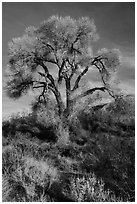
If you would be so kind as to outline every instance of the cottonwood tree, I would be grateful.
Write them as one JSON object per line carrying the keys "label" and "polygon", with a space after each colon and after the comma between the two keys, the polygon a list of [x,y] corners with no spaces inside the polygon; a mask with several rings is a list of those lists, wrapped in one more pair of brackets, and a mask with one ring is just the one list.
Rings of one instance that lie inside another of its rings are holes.
{"label": "cottonwood tree", "polygon": [[[12,98],[19,98],[30,89],[34,90],[38,94],[38,101],[45,100],[47,95],[53,93],[57,103],[59,116],[62,116],[65,111],[68,115],[71,107],[78,98],[84,97],[98,91],[108,92],[113,98],[114,95],[110,85],[111,77],[117,70],[120,64],[120,58],[119,51],[115,49],[111,50],[105,49],[100,50],[94,55],[91,47],[92,43],[98,41],[98,35],[96,31],[95,22],[87,17],[83,17],[76,20],[70,17],[64,17],[52,16],[41,24],[38,28],[32,27],[27,28],[24,35],[19,38],[14,38],[9,44],[9,52],[8,75],[7,85],[6,88],[8,96]],[[89,89],[80,94],[76,97],[72,98],[72,96],[79,87],[81,80],[88,72],[94,69],[97,69],[100,75],[102,86]],[[62,83],[65,87],[66,95],[66,103],[64,103],[61,96],[60,87]],[[53,66],[57,71],[57,76],[53,77]]]}

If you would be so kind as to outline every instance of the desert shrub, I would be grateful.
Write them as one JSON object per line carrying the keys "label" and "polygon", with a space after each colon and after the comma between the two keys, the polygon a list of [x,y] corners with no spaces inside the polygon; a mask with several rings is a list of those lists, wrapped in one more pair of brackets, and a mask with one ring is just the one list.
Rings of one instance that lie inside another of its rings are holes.
{"label": "desert shrub", "polygon": [[8,137],[10,134],[13,138],[14,136],[15,135],[17,131],[22,131],[24,133],[29,132],[29,127],[31,128],[33,124],[35,127],[35,121],[36,121],[34,116],[30,113],[28,114],[22,113],[19,113],[11,115],[11,117],[9,117],[9,119],[3,121],[2,126],[3,135],[4,137]]}
{"label": "desert shrub", "polygon": [[9,145],[10,143],[10,142],[9,138],[4,138],[6,137],[2,136],[2,145],[3,147]]}
{"label": "desert shrub", "polygon": [[47,185],[48,181],[53,182],[53,180],[57,179],[58,174],[57,170],[53,165],[51,161],[47,159],[45,162],[45,160],[43,161],[38,161],[33,158],[25,158],[24,166],[25,170],[24,168],[24,174],[28,177],[34,182],[40,185]]}
{"label": "desert shrub", "polygon": [[22,136],[27,134],[27,137],[36,137],[40,139],[41,140],[45,140],[51,142],[49,141],[55,142],[57,138],[56,133],[54,126],[54,123],[52,126],[52,122],[50,125],[45,122],[42,118],[40,114],[38,115],[39,117],[34,113],[30,113],[30,114],[23,116],[25,115],[18,115],[18,114],[11,117],[9,120],[3,121],[2,125],[2,129],[3,137],[12,139],[16,137],[20,134],[18,133],[22,133]]}
{"label": "desert shrub", "polygon": [[59,167],[60,171],[68,172],[77,171],[77,173],[80,169],[79,168],[79,164],[77,160],[76,159],[68,158],[70,157],[59,156],[59,163],[60,161]]}
{"label": "desert shrub", "polygon": [[16,147],[15,144],[11,146],[7,146],[3,148],[3,164],[2,162],[3,168],[3,201],[21,202],[50,201],[50,199],[46,193],[46,188],[48,188],[50,184],[51,183],[58,177],[58,173],[57,169],[53,166],[52,161],[49,159],[43,161],[42,158],[38,160],[33,157],[29,157],[24,154],[21,149],[20,144],[16,145]]}
{"label": "desert shrub", "polygon": [[[73,108],[72,108],[68,118],[69,128],[70,126],[70,132],[71,132],[75,133],[73,135],[74,138],[77,135],[81,135],[80,133],[82,128],[83,128],[84,121],[81,120],[81,117],[85,119],[87,118],[83,116],[86,116],[93,111],[92,107],[96,105],[95,104],[101,103],[101,97],[98,92],[97,94],[92,95],[92,99],[91,97],[85,97],[84,99],[80,99],[76,102],[78,103],[74,103]],[[80,128],[77,128],[78,127]]]}
{"label": "desert shrub", "polygon": [[2,202],[6,202],[10,201],[10,194],[12,190],[12,187],[9,182],[7,177],[6,176],[2,176]]}
{"label": "desert shrub", "polygon": [[36,137],[40,139],[40,140],[44,140],[50,142],[56,142],[59,136],[63,134],[64,134],[63,121],[61,121],[57,113],[57,111],[56,104],[53,103],[55,102],[50,100],[50,102],[46,102],[46,107],[44,103],[37,104],[37,108],[35,103],[32,106],[32,112],[28,114],[22,113],[14,115],[13,115],[7,120],[3,121],[2,126],[3,137],[13,138],[19,135],[18,133],[22,133],[22,135],[28,134],[30,138],[31,137]]}
{"label": "desert shrub", "polygon": [[43,123],[43,125],[47,127],[52,125],[56,126],[59,120],[59,117],[57,111],[56,103],[55,101],[50,99],[51,100],[49,100],[45,103],[46,102],[42,102],[36,105],[34,101],[34,104],[32,104],[32,108],[33,112],[35,115],[37,120],[41,123]]}
{"label": "desert shrub", "polygon": [[85,176],[79,177],[81,176],[73,177],[71,180],[71,184],[70,186],[72,199],[73,197],[76,202],[122,202],[123,200],[122,198],[116,197],[114,193],[109,190],[105,190],[104,186],[104,182],[102,180],[98,180],[94,174],[93,174],[89,176]]}
{"label": "desert shrub", "polygon": [[105,184],[109,189],[113,190],[116,194],[117,195],[121,194],[122,196],[126,198],[127,197],[131,199],[133,198],[134,200],[135,182],[135,162],[134,157],[135,159],[134,151],[135,153],[134,146],[134,139],[128,139],[117,137],[114,136],[109,134],[103,133],[98,134],[100,133],[94,135],[90,141],[81,149],[81,153],[79,157],[80,167],[81,167],[83,172],[85,171],[89,173],[93,171],[94,171],[96,175],[100,178],[102,178]]}
{"label": "desert shrub", "polygon": [[14,149],[13,145],[9,145],[4,147],[3,146],[2,153],[2,169],[3,175],[11,175],[23,162],[22,158],[23,158],[22,152],[16,149]]}
{"label": "desert shrub", "polygon": [[121,133],[123,137],[126,133],[126,136],[129,132],[134,136],[135,123],[134,108],[134,99],[131,97],[120,97],[115,101],[107,104],[103,104],[95,105],[86,103],[87,105],[84,109],[82,108],[81,107],[79,111],[74,111],[74,112],[71,116],[71,128],[75,131],[77,132],[77,128],[75,127],[79,126],[80,128],[78,129],[84,128],[82,129],[88,130],[92,133],[99,132],[112,132],[116,134],[117,136],[120,132]]}
{"label": "desert shrub", "polygon": [[73,136],[76,138],[72,141],[79,143],[78,141],[82,141],[80,142],[81,148],[78,158],[80,169],[89,173],[93,170],[99,178],[102,178],[106,186],[112,190],[118,195],[123,195],[124,199],[128,199],[133,201],[135,197],[135,133],[135,127],[134,104],[134,99],[130,97],[122,97],[124,98],[119,98],[114,102],[109,103],[104,106],[97,106],[82,110],[76,113],[76,118],[71,117],[73,122],[71,125],[72,131],[77,133]]}
{"label": "desert shrub", "polygon": [[41,160],[48,157],[52,151],[53,147],[54,147],[53,145],[49,143],[45,143],[41,145],[39,143],[37,139],[31,139],[31,140],[26,138],[24,139],[21,135],[21,138],[16,140],[12,140],[12,143],[9,145],[3,147],[3,152],[2,156],[3,160],[3,171],[9,169],[11,170],[13,167],[13,171],[16,169],[18,164],[20,164],[21,161],[22,163],[22,159],[25,155],[26,158],[26,156],[34,158],[38,160]]}
{"label": "desert shrub", "polygon": [[[29,200],[33,198],[33,200],[37,199],[46,194],[46,190],[50,187],[50,185],[53,181],[57,179],[58,175],[57,169],[55,167],[54,168],[50,160],[45,161],[38,161],[33,158],[25,158],[24,167],[23,177],[24,179],[22,182],[21,180],[23,187],[24,185],[27,192],[27,196],[29,197]],[[17,176],[17,173],[16,174]],[[21,178],[22,180],[22,177]]]}
{"label": "desert shrub", "polygon": [[[49,128],[54,135],[54,139],[58,144],[59,145],[64,145],[69,143],[69,131],[68,127],[65,123],[65,121],[61,120],[59,116],[58,115],[56,108],[56,105],[52,103],[52,106],[51,104],[47,102],[46,105],[42,104],[39,106],[39,109],[35,110],[36,118],[38,124],[43,126],[44,127]],[[51,139],[53,138],[51,137],[50,137]]]}
{"label": "desert shrub", "polygon": [[[13,176],[17,170],[18,169],[23,166],[23,162],[24,162],[22,153],[20,152],[22,151],[17,151],[17,149],[13,149],[15,148],[11,145],[9,145],[4,147],[3,146],[2,160],[2,164],[3,182],[3,201],[9,202],[22,201],[26,198],[25,189],[21,186],[20,186],[18,182],[16,182],[13,178]],[[9,188],[9,189],[7,192],[6,189]]]}

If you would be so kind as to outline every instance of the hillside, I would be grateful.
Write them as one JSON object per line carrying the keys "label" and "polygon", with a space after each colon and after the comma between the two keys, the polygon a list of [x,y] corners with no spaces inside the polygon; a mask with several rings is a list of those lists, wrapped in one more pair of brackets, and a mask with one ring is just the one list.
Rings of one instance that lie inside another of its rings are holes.
{"label": "hillside", "polygon": [[56,107],[42,107],[37,110],[33,110],[30,114],[22,116],[15,115],[8,120],[3,122],[2,128],[3,134],[3,166],[2,170],[3,174],[3,201],[10,202],[81,202],[110,202],[135,201],[135,103],[134,96],[125,96],[117,101],[102,105],[94,106],[91,104],[84,104],[79,107],[75,107],[70,116],[67,125],[59,119],[56,113]]}

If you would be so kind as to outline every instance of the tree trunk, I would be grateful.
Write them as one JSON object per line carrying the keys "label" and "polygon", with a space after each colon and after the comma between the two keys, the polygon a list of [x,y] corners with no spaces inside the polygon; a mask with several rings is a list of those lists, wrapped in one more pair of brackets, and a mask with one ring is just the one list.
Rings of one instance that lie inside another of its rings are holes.
{"label": "tree trunk", "polygon": [[71,105],[70,93],[67,89],[66,94],[66,107],[65,111],[68,115],[69,114]]}
{"label": "tree trunk", "polygon": [[61,95],[59,91],[55,91],[54,94],[55,95],[58,107],[58,111],[59,117],[62,117],[64,112],[64,108],[65,110],[64,105],[64,104],[61,98]]}
{"label": "tree trunk", "polygon": [[68,78],[65,80],[66,84],[66,108],[64,112],[66,117],[67,116],[68,116],[70,112],[71,106],[72,102],[71,104],[71,97],[70,99],[71,95],[71,90],[70,79]]}

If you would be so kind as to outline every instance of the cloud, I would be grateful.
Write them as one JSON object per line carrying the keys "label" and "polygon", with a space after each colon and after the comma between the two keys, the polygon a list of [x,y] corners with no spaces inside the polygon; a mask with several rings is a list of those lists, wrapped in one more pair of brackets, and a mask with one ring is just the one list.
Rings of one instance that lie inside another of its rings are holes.
{"label": "cloud", "polygon": [[30,110],[31,106],[30,108],[30,105],[33,98],[32,97],[28,95],[24,96],[17,100],[15,100],[11,99],[6,96],[5,92],[3,92],[2,95],[2,117],[3,117],[7,116],[6,117],[12,114],[12,113],[16,113],[24,111],[26,111]]}
{"label": "cloud", "polygon": [[15,114],[21,112],[27,112],[25,111],[29,112],[28,111],[30,112],[30,107],[28,105],[24,104],[17,102],[19,103],[11,101],[10,102],[6,102],[5,104],[5,101],[2,105],[2,118],[6,118],[14,113]]}
{"label": "cloud", "polygon": [[129,68],[133,68],[134,70],[135,66],[135,57],[133,56],[123,56],[122,59],[122,65],[124,66],[128,66]]}
{"label": "cloud", "polygon": [[135,87],[134,83],[136,83],[132,80],[131,80],[127,82],[123,82],[119,84],[119,86],[124,94],[133,94],[134,96],[135,92],[135,88],[134,85]]}

